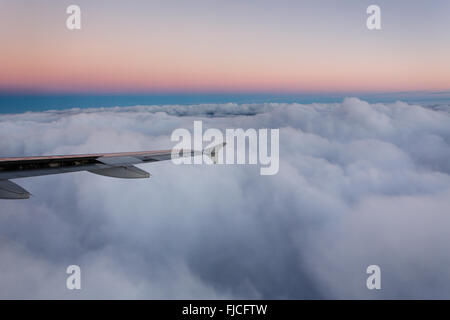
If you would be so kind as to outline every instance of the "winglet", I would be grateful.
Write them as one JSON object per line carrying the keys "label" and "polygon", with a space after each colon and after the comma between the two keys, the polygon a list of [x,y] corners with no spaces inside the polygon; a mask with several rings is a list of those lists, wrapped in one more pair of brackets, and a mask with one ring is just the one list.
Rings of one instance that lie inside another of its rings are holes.
{"label": "winglet", "polygon": [[217,164],[218,160],[218,152],[226,145],[226,141],[222,143],[209,148],[203,150],[202,153],[208,155],[206,156],[210,157],[214,164]]}

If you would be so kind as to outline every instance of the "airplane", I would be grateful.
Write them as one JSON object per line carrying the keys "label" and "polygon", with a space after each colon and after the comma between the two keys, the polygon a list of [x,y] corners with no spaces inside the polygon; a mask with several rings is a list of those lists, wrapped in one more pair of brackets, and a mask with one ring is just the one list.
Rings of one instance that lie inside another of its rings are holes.
{"label": "airplane", "polygon": [[81,171],[85,171],[104,176],[127,179],[149,178],[151,174],[133,165],[168,160],[181,157],[192,157],[204,154],[211,158],[214,163],[217,163],[218,151],[226,144],[223,143],[200,151],[192,150],[167,150],[111,153],[65,155],[45,156],[0,158],[0,199],[28,199],[31,195],[28,191],[8,179],[13,179],[46,175]]}

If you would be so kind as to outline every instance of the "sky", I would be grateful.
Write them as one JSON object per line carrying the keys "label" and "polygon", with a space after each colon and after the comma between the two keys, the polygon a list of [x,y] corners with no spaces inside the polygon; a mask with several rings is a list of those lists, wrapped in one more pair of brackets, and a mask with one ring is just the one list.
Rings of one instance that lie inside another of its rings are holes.
{"label": "sky", "polygon": [[[119,92],[186,93],[256,92],[261,93],[285,92],[306,93],[357,92],[437,91],[450,90],[450,18],[450,4],[447,0],[425,1],[233,1],[49,1],[0,1],[0,39],[2,46],[0,57],[0,92],[67,93],[115,93]],[[374,2],[381,7],[382,30],[371,31],[366,28],[366,8]],[[67,30],[65,23],[68,16],[65,11],[69,4],[78,4],[81,9],[82,30]]]}

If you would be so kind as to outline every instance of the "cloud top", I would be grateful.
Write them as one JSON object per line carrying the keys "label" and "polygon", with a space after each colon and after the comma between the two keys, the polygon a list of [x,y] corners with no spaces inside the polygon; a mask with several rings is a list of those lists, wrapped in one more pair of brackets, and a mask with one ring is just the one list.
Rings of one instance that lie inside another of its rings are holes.
{"label": "cloud top", "polygon": [[[403,103],[371,104],[356,98],[347,98],[340,104],[217,104],[182,106],[148,106],[39,112],[0,116],[0,154],[6,156],[144,150],[171,148],[170,133],[178,127],[192,129],[193,120],[202,119],[206,128],[280,128],[280,170],[276,176],[260,176],[255,166],[175,166],[169,162],[144,165],[153,175],[150,180],[126,181],[80,173],[16,180],[36,195],[31,200],[18,202],[2,201],[0,209],[0,298],[380,298],[450,298],[450,254],[447,249],[450,201],[450,115],[446,105],[428,107]],[[83,273],[83,290],[75,293],[65,289],[65,268],[71,264],[79,264]],[[367,291],[365,269],[369,264],[378,264],[382,271],[382,291]]]}

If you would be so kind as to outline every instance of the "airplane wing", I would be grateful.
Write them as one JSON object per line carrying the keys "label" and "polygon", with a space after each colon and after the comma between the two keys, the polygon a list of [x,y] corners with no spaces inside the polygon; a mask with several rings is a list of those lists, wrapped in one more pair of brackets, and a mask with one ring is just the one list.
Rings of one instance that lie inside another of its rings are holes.
{"label": "airplane wing", "polygon": [[182,157],[206,154],[214,160],[216,159],[218,150],[223,147],[224,143],[216,146],[202,151],[188,150],[179,150],[175,151],[169,150],[114,153],[47,156],[5,158],[0,158],[0,199],[27,199],[31,196],[29,192],[8,179],[13,179],[54,174],[82,171],[87,171],[95,174],[112,177],[129,179],[144,178],[149,178],[151,174],[133,165],[168,160],[172,159],[172,157]]}

